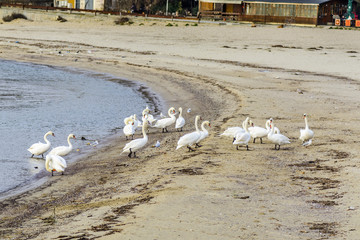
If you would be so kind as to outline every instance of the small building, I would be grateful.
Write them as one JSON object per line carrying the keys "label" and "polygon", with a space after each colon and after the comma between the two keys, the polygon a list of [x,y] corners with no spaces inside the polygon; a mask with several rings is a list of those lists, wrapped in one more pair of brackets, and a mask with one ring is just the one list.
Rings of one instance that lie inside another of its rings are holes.
{"label": "small building", "polygon": [[105,0],[54,0],[54,6],[57,7],[71,8],[80,9],[94,10],[103,11],[105,10],[105,8],[107,1]]}
{"label": "small building", "polygon": [[199,11],[202,17],[215,19],[244,21],[268,23],[305,24],[318,25],[332,23],[335,16],[341,17],[346,13],[348,0],[243,0],[199,0]]}

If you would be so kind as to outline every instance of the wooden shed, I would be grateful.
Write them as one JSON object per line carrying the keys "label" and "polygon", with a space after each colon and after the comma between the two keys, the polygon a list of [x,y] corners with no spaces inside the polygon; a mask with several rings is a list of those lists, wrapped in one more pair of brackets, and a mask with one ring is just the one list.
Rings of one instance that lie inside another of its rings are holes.
{"label": "wooden shed", "polygon": [[300,24],[308,24],[315,25],[332,23],[334,15],[342,16],[346,11],[348,0],[243,0],[199,0],[199,10],[202,16],[215,19],[244,21],[268,23],[272,22],[275,23]]}

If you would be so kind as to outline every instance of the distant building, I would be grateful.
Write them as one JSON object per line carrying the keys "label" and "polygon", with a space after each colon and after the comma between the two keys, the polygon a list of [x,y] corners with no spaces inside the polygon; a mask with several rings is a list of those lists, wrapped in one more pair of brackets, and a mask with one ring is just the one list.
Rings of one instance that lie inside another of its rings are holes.
{"label": "distant building", "polygon": [[[270,23],[268,22],[278,23],[301,24],[307,24],[318,25],[332,23],[336,16],[342,17],[346,12],[348,0],[243,0],[199,0],[199,10],[203,18],[208,18],[217,20],[231,20],[255,22]],[[355,0],[354,4],[359,6],[360,0]],[[355,6],[354,9],[360,9]]]}
{"label": "distant building", "polygon": [[54,0],[54,6],[57,7],[73,8],[80,9],[96,10],[103,11],[104,9],[105,4],[105,0]]}

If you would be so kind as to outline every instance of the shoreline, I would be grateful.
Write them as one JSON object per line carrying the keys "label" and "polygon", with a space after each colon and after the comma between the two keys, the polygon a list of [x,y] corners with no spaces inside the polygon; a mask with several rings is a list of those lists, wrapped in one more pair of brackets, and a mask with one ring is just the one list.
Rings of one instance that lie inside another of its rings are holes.
{"label": "shoreline", "polygon": [[[357,197],[360,193],[356,186],[359,150],[357,146],[360,129],[357,125],[358,114],[358,69],[360,45],[348,39],[355,39],[360,33],[347,31],[341,42],[337,40],[338,31],[327,32],[322,29],[284,28],[280,29],[270,26],[254,28],[247,26],[212,26],[202,25],[195,30],[182,26],[176,29],[159,26],[151,27],[151,23],[144,27],[130,26],[125,27],[96,25],[91,28],[81,23],[68,23],[64,25],[48,22],[46,26],[39,26],[35,23],[19,22],[0,26],[0,31],[11,29],[0,40],[2,58],[84,68],[132,79],[138,79],[164,99],[164,109],[173,106],[192,107],[192,113],[186,117],[188,124],[185,132],[179,134],[173,130],[165,134],[151,128],[149,138],[154,142],[161,139],[161,149],[151,148],[151,143],[133,159],[118,155],[125,140],[116,139],[81,162],[74,163],[65,178],[58,176],[38,188],[11,199],[1,201],[0,226],[2,238],[29,239],[70,238],[131,239],[257,239],[335,239],[339,238],[356,239],[360,232],[360,208]],[[276,152],[267,139],[264,144],[249,143],[250,151],[236,150],[229,139],[218,137],[227,127],[238,126],[248,115],[259,127],[271,116],[282,133],[290,138],[291,144]],[[211,121],[210,136],[197,151],[188,153],[185,149],[174,151],[178,137],[194,128],[192,123],[196,113]],[[299,129],[304,127],[302,116],[305,112],[309,114],[309,125],[316,133],[311,147],[303,147],[298,139]],[[61,48],[70,53],[62,56],[54,54],[60,46],[52,43],[62,43]],[[15,36],[19,44],[7,41]],[[85,27],[82,32],[78,32],[79,26]],[[227,36],[225,41],[218,36]],[[316,45],[317,50],[308,50]],[[314,63],[324,61],[322,65]]]}
{"label": "shoreline", "polygon": [[[151,109],[155,109],[157,112],[161,109],[164,104],[161,100],[161,96],[157,96],[156,93],[151,91],[147,86],[142,83],[136,81],[132,81],[128,79],[121,78],[108,74],[104,74],[100,72],[95,72],[88,69],[76,69],[72,67],[64,66],[61,67],[52,65],[42,64],[38,64],[27,62],[28,64],[44,66],[51,67],[63,71],[71,71],[79,73],[84,73],[100,80],[101,81],[108,81],[115,82],[122,85],[126,86],[137,92],[147,103]],[[41,186],[47,181],[49,177],[46,170],[44,170],[36,174],[29,179],[16,186],[13,187],[3,192],[0,192],[0,201],[16,197],[21,194],[34,189]],[[103,138],[99,147],[105,147],[109,145],[115,139],[119,139],[124,137],[122,131],[117,132],[119,133],[113,133]],[[67,163],[70,165],[77,161],[80,161],[86,158],[87,155],[91,154],[97,149],[88,149],[82,153],[75,156],[74,154],[69,157],[75,158]],[[0,59],[0,61],[14,61],[10,60]],[[123,121],[120,118],[119,121]]]}

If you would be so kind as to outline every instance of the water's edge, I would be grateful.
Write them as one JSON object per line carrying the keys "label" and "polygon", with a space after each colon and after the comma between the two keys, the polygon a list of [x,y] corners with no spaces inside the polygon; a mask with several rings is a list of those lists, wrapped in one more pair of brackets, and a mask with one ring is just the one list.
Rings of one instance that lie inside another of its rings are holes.
{"label": "water's edge", "polygon": [[[85,73],[102,80],[103,81],[109,81],[124,85],[135,90],[136,92],[140,93],[141,97],[146,100],[147,105],[148,104],[149,108],[154,109],[155,115],[160,113],[165,105],[165,102],[160,95],[153,91],[147,86],[143,83],[137,82],[136,80],[132,80],[115,76],[107,73],[96,72],[84,69],[80,69],[72,67],[55,66],[46,64],[42,64],[25,62],[26,63],[34,65],[45,66],[59,70],[72,72],[79,73]],[[48,172],[44,169],[38,173],[28,180],[17,186],[6,191],[0,193],[0,201],[2,201],[15,197],[42,186],[50,179]],[[69,161],[68,160],[69,165],[79,161],[85,160],[88,156],[92,154],[100,148],[104,148],[109,146],[112,142],[119,138],[123,136],[122,130],[117,132],[116,133],[115,129],[110,129],[112,134],[107,136],[102,140],[97,149],[90,149],[85,151],[74,157]],[[0,59],[2,61],[18,62],[20,63],[22,62],[12,60]]]}

